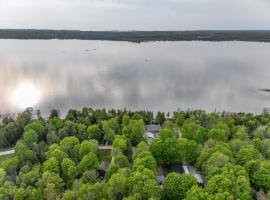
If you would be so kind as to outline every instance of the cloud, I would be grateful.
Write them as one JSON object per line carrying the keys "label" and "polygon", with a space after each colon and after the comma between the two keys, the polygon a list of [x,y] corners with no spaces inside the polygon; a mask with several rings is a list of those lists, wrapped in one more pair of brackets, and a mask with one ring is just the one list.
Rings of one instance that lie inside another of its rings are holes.
{"label": "cloud", "polygon": [[268,0],[185,0],[23,0],[0,0],[0,28],[44,28],[67,29],[98,30],[177,30],[202,29],[269,29],[270,25],[270,4]]}

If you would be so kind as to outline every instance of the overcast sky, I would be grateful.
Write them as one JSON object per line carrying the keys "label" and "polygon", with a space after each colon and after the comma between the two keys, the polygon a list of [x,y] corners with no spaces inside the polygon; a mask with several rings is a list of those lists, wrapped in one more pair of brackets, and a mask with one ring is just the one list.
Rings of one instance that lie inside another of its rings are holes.
{"label": "overcast sky", "polygon": [[211,29],[270,29],[270,0],[0,0],[0,28],[38,28],[61,29],[98,30],[178,30]]}

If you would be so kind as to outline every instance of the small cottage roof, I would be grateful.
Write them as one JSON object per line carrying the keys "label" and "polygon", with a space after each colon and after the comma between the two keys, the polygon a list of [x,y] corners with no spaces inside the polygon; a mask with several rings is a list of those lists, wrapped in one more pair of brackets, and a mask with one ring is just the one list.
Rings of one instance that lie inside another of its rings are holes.
{"label": "small cottage roof", "polygon": [[160,131],[161,127],[160,125],[146,125],[145,127],[145,131],[153,133],[158,133]]}
{"label": "small cottage roof", "polygon": [[108,162],[104,161],[102,161],[99,167],[99,171],[100,170],[106,171],[109,165]]}
{"label": "small cottage roof", "polygon": [[183,168],[181,164],[174,164],[171,166],[171,170],[174,172],[179,173],[177,174],[182,174],[184,172]]}
{"label": "small cottage roof", "polygon": [[193,176],[195,177],[198,183],[203,184],[204,182],[200,174],[194,174]]}
{"label": "small cottage roof", "polygon": [[154,134],[150,132],[146,132],[146,137],[149,138],[154,139],[155,137],[155,135]]}

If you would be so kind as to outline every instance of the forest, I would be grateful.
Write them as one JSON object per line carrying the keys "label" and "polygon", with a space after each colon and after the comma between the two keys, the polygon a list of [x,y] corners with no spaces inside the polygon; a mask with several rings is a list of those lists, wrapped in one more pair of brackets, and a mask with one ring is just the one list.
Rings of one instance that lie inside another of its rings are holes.
{"label": "forest", "polygon": [[[38,200],[42,199],[49,200],[106,200],[182,200],[249,200],[258,198],[265,199],[270,198],[270,114],[266,113],[259,114],[243,113],[217,112],[208,113],[202,110],[177,111],[172,113],[145,111],[130,111],[125,109],[115,110],[84,108],[80,110],[69,110],[65,117],[61,117],[58,110],[53,109],[48,117],[43,117],[39,111],[28,108],[14,118],[7,116],[2,116],[0,126],[0,148],[3,150],[15,147],[15,155],[0,157],[0,200]],[[198,185],[196,178],[191,174],[173,172],[172,166],[176,164],[187,164],[195,167],[200,173],[204,181],[204,185]],[[152,124],[160,125],[161,129],[152,142],[148,141],[145,135],[145,126]],[[163,168],[165,180],[162,184],[157,181],[158,168]],[[104,163],[108,163],[106,168]]]}

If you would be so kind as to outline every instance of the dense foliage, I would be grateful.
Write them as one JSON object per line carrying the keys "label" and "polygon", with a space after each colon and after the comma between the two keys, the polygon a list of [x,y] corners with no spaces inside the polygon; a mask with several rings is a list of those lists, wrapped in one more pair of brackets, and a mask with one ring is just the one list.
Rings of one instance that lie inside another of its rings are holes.
{"label": "dense foliage", "polygon": [[[207,113],[201,110],[176,112],[172,115],[158,112],[155,118],[153,112],[145,111],[134,112],[125,110],[112,110],[84,108],[80,111],[76,110],[70,110],[64,119],[60,118],[57,110],[53,110],[48,119],[42,118],[39,111],[37,116],[32,109],[28,109],[15,118],[3,117],[0,124],[0,148],[15,147],[15,155],[5,159],[0,159],[0,199],[7,200],[11,199],[22,200],[30,199],[35,200],[43,199],[50,200],[96,199],[129,200],[156,200],[160,199],[213,200],[247,200],[255,198],[256,194],[270,197],[270,115],[266,113],[258,115],[239,113]],[[178,174],[172,171],[171,165],[187,163],[196,167],[202,174],[205,184],[204,188],[199,187],[194,176],[190,174]],[[144,133],[145,124],[159,124],[162,128],[150,145]],[[164,168],[165,179],[162,187],[155,178],[158,174],[157,166]],[[99,169],[105,162],[109,164],[103,176]]]}

